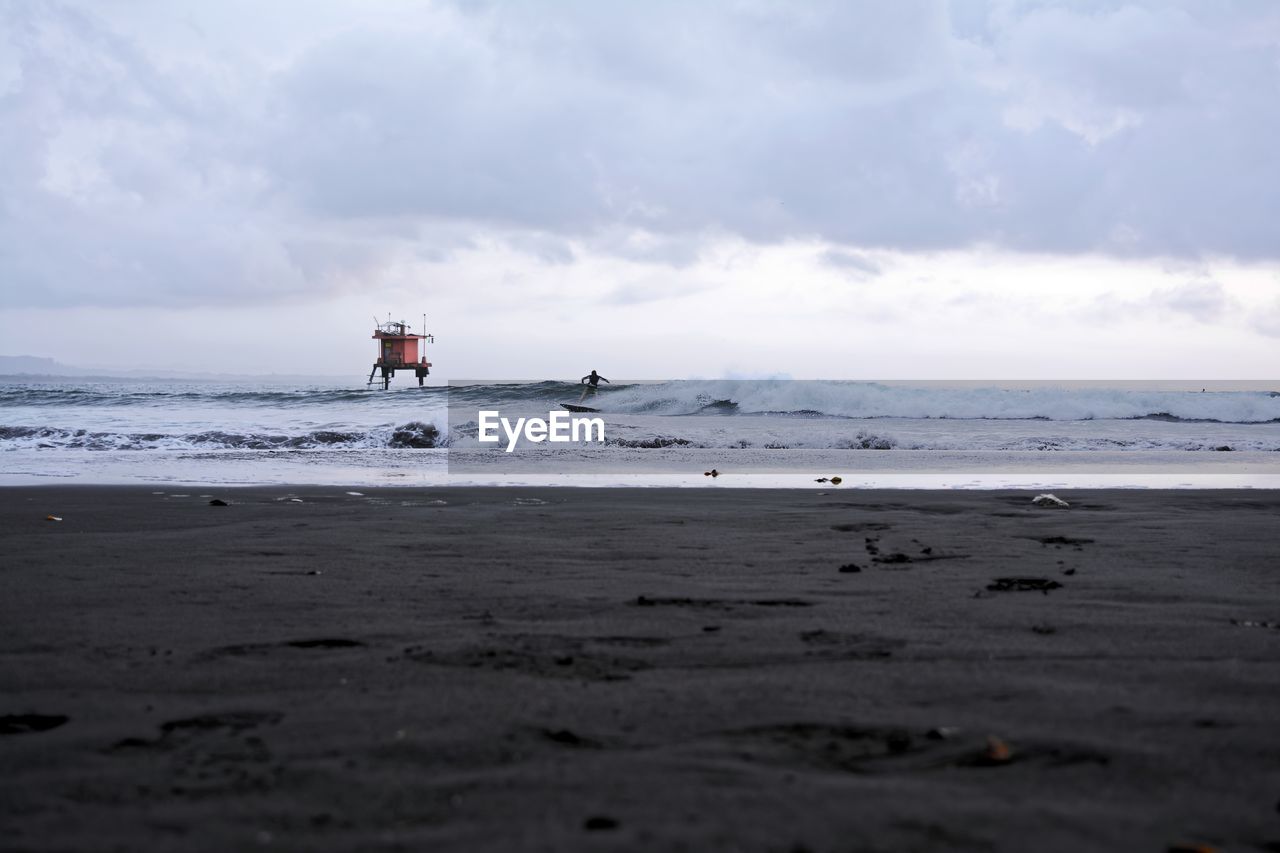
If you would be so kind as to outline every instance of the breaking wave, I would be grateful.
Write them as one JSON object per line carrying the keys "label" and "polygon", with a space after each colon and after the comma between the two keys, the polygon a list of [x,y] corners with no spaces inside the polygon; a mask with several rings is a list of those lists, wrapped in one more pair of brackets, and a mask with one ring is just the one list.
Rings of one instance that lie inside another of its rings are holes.
{"label": "breaking wave", "polygon": [[1048,387],[1028,390],[963,387],[919,387],[860,382],[765,380],[708,380],[629,385],[601,393],[593,404],[604,412],[677,415],[773,415],[803,417],[1077,421],[1153,419],[1162,421],[1242,424],[1280,422],[1280,395],[1275,392],[1197,392]]}
{"label": "breaking wave", "polygon": [[422,449],[446,446],[447,442],[435,425],[421,422],[409,422],[398,426],[363,430],[313,430],[297,434],[246,432],[215,430],[173,434],[154,432],[120,432],[28,426],[0,426],[0,449],[76,449],[96,451],[147,450],[286,450],[396,448]]}

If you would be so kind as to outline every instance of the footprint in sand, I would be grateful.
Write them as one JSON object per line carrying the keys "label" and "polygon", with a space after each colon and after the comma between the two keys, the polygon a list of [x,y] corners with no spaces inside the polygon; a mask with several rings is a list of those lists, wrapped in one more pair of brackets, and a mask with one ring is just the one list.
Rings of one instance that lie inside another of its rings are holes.
{"label": "footprint in sand", "polygon": [[224,657],[246,657],[267,655],[287,649],[312,650],[335,650],[363,648],[366,643],[348,638],[308,638],[281,642],[238,644],[218,647],[199,654],[196,659],[202,661],[212,660]]}
{"label": "footprint in sand", "polygon": [[210,733],[237,734],[262,725],[275,725],[283,719],[283,713],[272,711],[235,711],[200,715],[163,722],[159,726],[159,735],[151,739],[136,737],[126,738],[113,745],[109,751],[116,751],[136,749],[172,749],[191,738]]}
{"label": "footprint in sand", "polygon": [[421,664],[517,673],[542,678],[594,681],[622,681],[630,679],[633,673],[651,668],[652,664],[638,657],[618,655],[597,646],[610,644],[597,638],[550,635],[492,636],[486,644],[439,650],[409,647],[404,650],[403,658]]}
{"label": "footprint in sand", "polygon": [[736,760],[787,766],[796,770],[841,771],[856,773],[922,772],[963,768],[984,768],[993,770],[1017,764],[1036,764],[1052,768],[1083,764],[1109,765],[1111,757],[1095,750],[1066,743],[1046,742],[1009,742],[994,736],[964,736],[955,729],[936,728],[923,732],[900,727],[839,725],[798,722],[726,731],[708,735],[707,741],[728,745]]}

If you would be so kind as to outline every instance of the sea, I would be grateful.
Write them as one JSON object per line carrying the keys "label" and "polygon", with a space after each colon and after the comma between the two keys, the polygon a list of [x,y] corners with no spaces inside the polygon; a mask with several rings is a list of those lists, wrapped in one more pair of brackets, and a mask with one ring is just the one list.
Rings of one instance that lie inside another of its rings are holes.
{"label": "sea", "polygon": [[604,424],[604,443],[530,446],[515,454],[479,440],[479,412],[489,410],[511,419],[545,417],[580,399],[583,385],[555,381],[456,381],[441,385],[367,388],[357,383],[316,383],[11,379],[0,383],[0,484],[156,484],[183,488],[273,484],[363,486],[513,485],[858,488],[1280,487],[1280,382],[886,382],[761,379],[615,381],[584,402]]}

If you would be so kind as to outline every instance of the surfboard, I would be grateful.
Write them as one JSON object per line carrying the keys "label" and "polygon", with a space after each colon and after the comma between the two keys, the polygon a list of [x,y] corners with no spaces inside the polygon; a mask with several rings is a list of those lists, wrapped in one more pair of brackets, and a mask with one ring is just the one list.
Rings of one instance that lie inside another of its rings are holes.
{"label": "surfboard", "polygon": [[598,409],[574,404],[560,403],[563,408],[571,412],[595,413],[600,411]]}

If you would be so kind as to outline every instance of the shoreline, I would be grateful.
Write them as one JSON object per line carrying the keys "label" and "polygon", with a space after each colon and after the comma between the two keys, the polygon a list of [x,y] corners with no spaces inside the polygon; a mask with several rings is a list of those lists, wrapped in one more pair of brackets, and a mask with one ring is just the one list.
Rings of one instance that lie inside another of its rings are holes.
{"label": "shoreline", "polygon": [[1164,849],[1177,843],[1254,850],[1274,841],[1280,706],[1278,493],[1270,490],[1058,490],[1070,509],[1035,508],[1029,491],[995,490],[465,488],[215,487],[178,498],[160,485],[0,487],[0,618],[7,627],[0,663],[6,736],[0,737],[0,822],[15,849],[179,848],[390,849],[1027,849]]}
{"label": "shoreline", "polygon": [[[1029,473],[1012,470],[862,470],[839,464],[814,464],[803,470],[743,472],[715,459],[650,473],[578,473],[501,472],[454,474],[414,468],[325,468],[322,475],[313,467],[295,464],[279,465],[268,471],[254,465],[239,477],[227,471],[219,479],[199,471],[135,474],[133,464],[116,470],[97,468],[64,477],[41,472],[0,473],[0,490],[14,488],[81,488],[106,487],[162,490],[284,488],[400,488],[404,489],[509,488],[707,489],[876,491],[881,490],[1047,490],[1064,489],[1107,490],[1217,490],[1221,489],[1280,490],[1280,457],[1265,460],[1269,466],[1167,471],[1131,470],[1116,474],[1116,468],[1065,467],[1057,470]],[[843,478],[838,487],[819,480],[834,475]],[[712,468],[720,472],[713,478],[704,473]]]}

